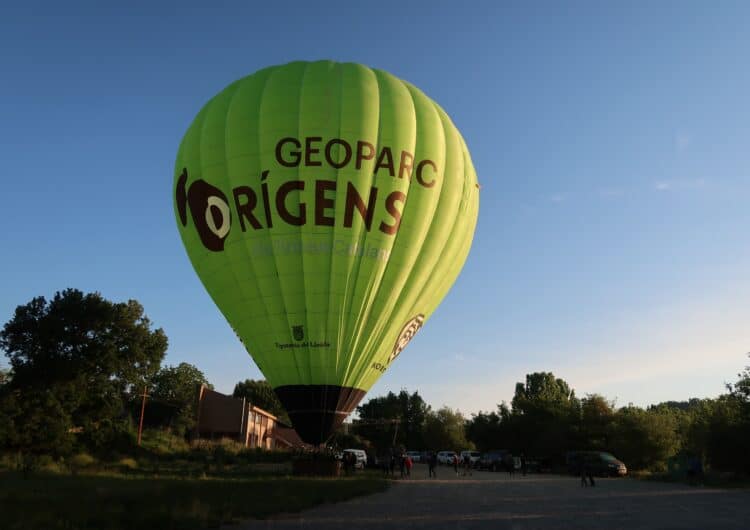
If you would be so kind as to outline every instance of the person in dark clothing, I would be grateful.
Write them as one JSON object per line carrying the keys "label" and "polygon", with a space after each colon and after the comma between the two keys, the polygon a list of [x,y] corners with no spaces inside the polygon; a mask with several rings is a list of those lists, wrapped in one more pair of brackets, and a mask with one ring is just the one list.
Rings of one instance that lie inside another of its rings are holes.
{"label": "person in dark clothing", "polygon": [[466,454],[464,457],[464,463],[463,461],[464,469],[464,476],[468,475],[472,477],[472,465],[471,458],[470,454]]}
{"label": "person in dark clothing", "polygon": [[587,479],[586,476],[586,468],[584,464],[583,460],[581,460],[578,465],[578,471],[580,478],[580,483],[581,487],[587,487],[588,485]]}
{"label": "person in dark clothing", "polygon": [[403,454],[400,454],[398,458],[399,467],[400,471],[400,477],[403,478],[406,476],[406,465],[405,458]]}
{"label": "person in dark clothing", "polygon": [[437,456],[436,452],[431,452],[429,456],[428,464],[429,470],[429,477],[436,478]]}

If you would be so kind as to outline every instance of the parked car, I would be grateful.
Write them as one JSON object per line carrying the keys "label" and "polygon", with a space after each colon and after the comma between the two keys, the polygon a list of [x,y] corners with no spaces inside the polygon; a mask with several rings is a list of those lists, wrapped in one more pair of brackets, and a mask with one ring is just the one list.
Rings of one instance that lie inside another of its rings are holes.
{"label": "parked car", "polygon": [[460,452],[460,458],[462,462],[463,462],[467,456],[470,458],[472,466],[476,466],[481,456],[481,453],[477,451],[465,450]]}
{"label": "parked car", "polygon": [[413,463],[418,463],[422,461],[421,459],[422,457],[422,452],[418,451],[407,451],[405,454],[411,458]]}
{"label": "parked car", "polygon": [[453,451],[439,451],[437,455],[438,463],[441,464],[452,465],[454,462],[454,458],[458,455]]}
{"label": "parked car", "polygon": [[626,465],[611,454],[607,452],[597,451],[571,451],[566,454],[566,462],[569,473],[574,474],[580,474],[582,466],[596,476],[624,476],[628,473]]}
{"label": "parked car", "polygon": [[355,467],[361,469],[367,466],[367,456],[365,451],[361,449],[344,449],[342,454],[350,453],[354,454],[356,458]]}
{"label": "parked car", "polygon": [[477,463],[477,468],[493,471],[499,471],[507,469],[507,466],[512,463],[512,454],[507,450],[493,450],[481,455]]}

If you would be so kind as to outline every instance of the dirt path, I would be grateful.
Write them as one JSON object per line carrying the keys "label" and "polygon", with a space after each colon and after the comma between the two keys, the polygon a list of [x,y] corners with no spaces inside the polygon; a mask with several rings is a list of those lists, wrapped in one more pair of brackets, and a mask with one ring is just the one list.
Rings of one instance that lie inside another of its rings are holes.
{"label": "dirt path", "polygon": [[395,482],[389,490],[383,493],[338,504],[321,506],[298,515],[287,516],[265,521],[251,521],[227,529],[345,529],[362,530],[420,528],[435,530],[462,529],[594,529],[598,530],[637,529],[726,529],[747,530],[750,526],[750,490],[716,490],[624,479],[599,479],[595,488],[581,488],[576,477],[533,475],[511,478],[504,474],[484,472],[474,473],[473,477],[457,477],[442,467],[439,479],[418,478],[422,473],[419,465],[413,479]]}

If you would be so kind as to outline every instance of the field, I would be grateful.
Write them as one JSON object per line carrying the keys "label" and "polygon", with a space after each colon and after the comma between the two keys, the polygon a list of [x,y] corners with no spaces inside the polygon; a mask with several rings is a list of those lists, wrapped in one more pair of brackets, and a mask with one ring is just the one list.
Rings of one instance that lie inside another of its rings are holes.
{"label": "field", "polygon": [[359,473],[353,477],[330,478],[306,478],[290,476],[292,455],[288,453],[250,450],[232,442],[205,443],[190,445],[176,437],[153,431],[144,433],[144,445],[132,454],[97,458],[87,453],[81,453],[57,460],[44,456],[37,459],[29,472],[22,473],[23,461],[18,455],[5,455],[0,458],[0,511],[3,530],[91,529],[114,530],[135,528],[184,529],[216,528],[222,524],[283,513],[294,513],[321,504],[338,502],[387,489],[389,483],[377,474]]}
{"label": "field", "polygon": [[282,476],[260,476],[248,478],[184,478],[149,476],[132,476],[97,474],[76,476],[51,473],[37,473],[26,479],[16,472],[1,472],[0,477],[0,509],[5,530],[55,529],[117,529],[134,528],[187,529],[210,528],[242,519],[267,517],[272,514],[296,512],[320,504],[340,501],[387,489],[386,481],[368,476],[327,479],[298,478]]}

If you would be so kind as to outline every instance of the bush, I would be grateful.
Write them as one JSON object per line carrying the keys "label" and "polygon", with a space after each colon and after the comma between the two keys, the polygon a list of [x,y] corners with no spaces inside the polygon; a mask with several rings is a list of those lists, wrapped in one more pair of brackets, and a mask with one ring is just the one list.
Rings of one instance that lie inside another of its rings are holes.
{"label": "bush", "polygon": [[138,463],[135,459],[131,458],[123,458],[116,462],[121,471],[125,472],[130,471],[135,471],[138,467]]}
{"label": "bush", "polygon": [[96,464],[96,459],[89,454],[84,452],[85,453],[79,453],[69,458],[67,462],[68,466],[72,473],[76,473],[84,469],[89,468]]}

